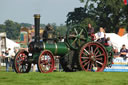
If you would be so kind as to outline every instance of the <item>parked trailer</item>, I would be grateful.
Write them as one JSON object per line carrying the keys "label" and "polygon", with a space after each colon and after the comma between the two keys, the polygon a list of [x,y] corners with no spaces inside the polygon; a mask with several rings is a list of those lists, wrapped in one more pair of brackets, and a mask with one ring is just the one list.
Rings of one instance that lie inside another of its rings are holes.
{"label": "parked trailer", "polygon": [[68,30],[67,30],[65,42],[46,43],[45,43],[42,41],[40,41],[39,28],[40,30],[40,16],[39,14],[35,14],[34,16],[35,24],[35,38],[28,46],[28,51],[24,50],[20,50],[16,55],[14,59],[14,63],[15,71],[18,73],[27,73],[29,72],[31,68],[31,64],[37,64],[37,65],[39,72],[44,73],[48,73],[53,71],[55,62],[54,60],[54,56],[61,56],[60,59],[60,63],[65,72],[74,71],[82,70],[87,71],[97,71],[95,72],[103,71],[106,66],[111,65],[113,56],[112,47],[108,46],[106,46],[103,44],[96,42],[92,41],[92,40],[88,35],[86,29],[80,26],[72,26],[68,27]]}

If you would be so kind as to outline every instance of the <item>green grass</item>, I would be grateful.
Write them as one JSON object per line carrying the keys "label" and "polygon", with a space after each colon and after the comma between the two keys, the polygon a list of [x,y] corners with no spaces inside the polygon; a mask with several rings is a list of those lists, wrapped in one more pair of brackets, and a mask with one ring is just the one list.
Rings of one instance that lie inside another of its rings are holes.
{"label": "green grass", "polygon": [[37,72],[32,72],[24,74],[17,74],[14,72],[0,72],[0,85],[128,85],[128,73],[124,72],[125,73],[121,72],[95,72],[97,73],[93,72],[71,72],[65,73],[67,72],[54,72],[46,74],[41,73]]}

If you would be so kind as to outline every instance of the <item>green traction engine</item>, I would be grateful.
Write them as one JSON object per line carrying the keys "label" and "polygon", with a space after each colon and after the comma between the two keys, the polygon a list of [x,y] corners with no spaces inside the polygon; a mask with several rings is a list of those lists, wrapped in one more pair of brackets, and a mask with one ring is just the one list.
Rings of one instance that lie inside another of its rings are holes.
{"label": "green traction engine", "polygon": [[16,73],[27,73],[29,72],[31,68],[31,64],[37,64],[37,65],[39,72],[44,73],[48,73],[53,71],[55,62],[54,60],[54,56],[60,56],[60,63],[62,67],[65,72],[80,71],[80,70],[89,71],[93,71],[98,72],[103,71],[106,66],[110,66],[112,62],[113,53],[112,52],[112,47],[108,46],[104,46],[104,44],[92,41],[90,37],[89,38],[86,29],[80,26],[72,26],[68,27],[67,34],[66,32],[66,37],[64,42],[46,43],[47,42],[40,41],[40,36],[39,32],[40,26],[40,16],[39,14],[35,14],[34,16],[35,24],[35,36],[34,41],[30,42],[28,46],[28,51],[24,50],[20,50],[16,55],[14,59],[14,66]]}

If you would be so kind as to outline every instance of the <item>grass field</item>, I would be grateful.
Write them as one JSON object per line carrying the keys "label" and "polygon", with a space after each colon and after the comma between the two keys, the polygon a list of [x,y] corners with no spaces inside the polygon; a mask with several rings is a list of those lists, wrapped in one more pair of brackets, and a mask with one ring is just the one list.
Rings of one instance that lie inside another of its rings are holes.
{"label": "grass field", "polygon": [[65,72],[54,72],[46,74],[41,73],[37,72],[32,72],[25,74],[17,74],[14,72],[0,72],[0,85],[128,85],[128,73],[124,72],[126,73],[120,72],[67,72],[69,73]]}

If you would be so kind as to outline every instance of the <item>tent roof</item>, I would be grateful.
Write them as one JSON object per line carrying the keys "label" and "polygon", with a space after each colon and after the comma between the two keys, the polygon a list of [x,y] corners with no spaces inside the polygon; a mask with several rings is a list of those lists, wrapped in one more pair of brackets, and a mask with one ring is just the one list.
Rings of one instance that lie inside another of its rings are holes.
{"label": "tent roof", "polygon": [[6,39],[6,45],[7,49],[10,48],[11,48],[13,51],[15,47],[16,49],[16,47],[20,48],[20,44],[18,44],[12,40],[11,40],[7,38]]}
{"label": "tent roof", "polygon": [[0,33],[0,37],[6,37],[6,33],[4,32],[2,33]]}
{"label": "tent roof", "polygon": [[[121,49],[123,44],[125,44],[128,50],[128,34],[125,34],[125,35],[121,37],[117,34],[113,33],[106,33],[106,38],[109,37],[110,37],[110,39],[115,49],[116,47],[118,50],[119,52],[120,50]],[[97,34],[97,33],[96,32],[96,34]]]}

